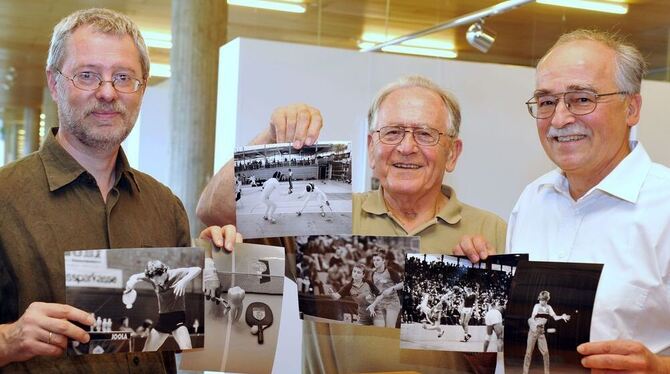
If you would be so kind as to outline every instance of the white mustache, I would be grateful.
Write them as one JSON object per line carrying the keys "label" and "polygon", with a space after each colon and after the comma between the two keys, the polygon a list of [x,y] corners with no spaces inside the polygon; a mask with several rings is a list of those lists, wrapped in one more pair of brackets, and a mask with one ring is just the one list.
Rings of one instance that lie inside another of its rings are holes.
{"label": "white mustache", "polygon": [[579,135],[588,136],[592,133],[586,126],[576,123],[575,124],[571,124],[560,128],[550,127],[546,135],[547,138],[559,137]]}

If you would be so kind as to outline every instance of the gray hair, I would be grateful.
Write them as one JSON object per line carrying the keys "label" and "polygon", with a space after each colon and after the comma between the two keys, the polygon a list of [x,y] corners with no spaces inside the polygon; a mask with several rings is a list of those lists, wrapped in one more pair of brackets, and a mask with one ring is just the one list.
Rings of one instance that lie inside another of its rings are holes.
{"label": "gray hair", "polygon": [[459,104],[454,96],[427,78],[417,75],[402,77],[381,89],[377,94],[368,112],[368,128],[369,132],[373,132],[376,126],[378,118],[378,112],[382,103],[386,98],[390,94],[398,89],[416,87],[424,88],[433,92],[441,98],[447,110],[448,118],[447,130],[449,135],[457,137],[460,129],[461,116]]}
{"label": "gray hair", "polygon": [[638,49],[624,40],[619,35],[597,30],[579,29],[562,35],[557,41],[542,58],[540,62],[544,60],[548,54],[556,48],[564,44],[576,41],[592,41],[601,43],[615,52],[615,81],[617,86],[620,90],[630,94],[640,93],[641,86],[641,82],[646,72],[647,64],[644,58]]}
{"label": "gray hair", "polygon": [[143,38],[136,24],[127,16],[117,12],[108,9],[98,8],[91,9],[81,10],[75,12],[64,18],[54,27],[47,58],[47,70],[53,71],[62,67],[65,56],[66,43],[70,36],[78,27],[83,26],[90,25],[98,32],[120,36],[128,35],[132,38],[137,49],[140,55],[140,62],[142,69],[142,79],[148,79],[150,68],[150,63],[148,51]]}

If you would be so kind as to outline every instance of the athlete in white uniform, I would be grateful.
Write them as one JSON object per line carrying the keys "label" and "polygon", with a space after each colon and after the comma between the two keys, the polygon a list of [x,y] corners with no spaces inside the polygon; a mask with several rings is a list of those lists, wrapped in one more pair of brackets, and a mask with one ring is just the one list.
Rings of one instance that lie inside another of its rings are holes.
{"label": "athlete in white uniform", "polygon": [[490,341],[494,332],[495,332],[497,341],[497,351],[502,353],[503,349],[503,318],[500,310],[504,308],[503,307],[494,302],[489,304],[489,309],[485,315],[486,332],[487,336],[484,343],[483,352],[487,352]]}
{"label": "athlete in white uniform", "polygon": [[[444,331],[441,327],[441,320],[444,312],[445,300],[446,295],[441,298],[438,301],[432,308],[428,308],[427,303],[428,301],[426,297],[425,300],[426,300],[425,307],[429,309],[426,311],[422,306],[422,311],[424,312],[427,321],[422,324],[422,327],[427,330],[433,330],[438,331],[438,338],[443,337]],[[423,299],[422,304],[423,306]]]}
{"label": "athlete in white uniform", "polygon": [[192,346],[188,329],[185,324],[185,289],[189,282],[201,273],[201,268],[197,267],[170,269],[163,263],[157,260],[148,261],[145,272],[131,275],[127,281],[125,293],[130,292],[138,282],[143,281],[150,283],[153,287],[158,299],[159,317],[158,323],[150,332],[144,346],[143,351],[157,351],[171,333],[181,350],[191,349]]}
{"label": "athlete in white uniform", "polygon": [[428,305],[429,299],[430,299],[430,295],[429,293],[425,293],[422,295],[422,299],[420,303],[417,307],[421,313],[425,316],[424,321],[430,321],[431,319],[431,313],[432,315],[431,309]]}
{"label": "athlete in white uniform", "polygon": [[312,183],[308,183],[305,187],[305,192],[297,197],[300,199],[307,195],[307,197],[300,211],[296,212],[297,215],[300,216],[306,207],[311,200],[316,199],[316,200],[320,207],[322,217],[326,216],[324,209],[324,204],[329,207],[332,213],[332,208],[330,208],[330,203],[327,199],[326,194],[317,187]]}
{"label": "athlete in white uniform", "polygon": [[276,221],[272,216],[277,206],[275,202],[271,199],[271,195],[274,190],[278,187],[279,183],[278,179],[281,177],[281,173],[277,171],[273,174],[273,177],[264,182],[262,190],[262,200],[266,207],[265,215],[263,217],[264,220],[269,220],[272,224],[276,223]]}
{"label": "athlete in white uniform", "polygon": [[253,175],[249,177],[250,185],[250,187],[255,187],[257,186],[256,181],[256,176]]}
{"label": "athlete in white uniform", "polygon": [[523,370],[523,374],[527,374],[529,371],[533,351],[536,343],[544,361],[544,374],[550,374],[550,366],[549,355],[545,333],[545,326],[550,316],[555,320],[563,319],[566,323],[570,319],[570,315],[564,314],[557,316],[552,308],[548,303],[551,294],[547,291],[540,291],[538,298],[538,302],[534,307],[531,316],[528,320],[529,328],[527,343],[527,348],[524,360]]}

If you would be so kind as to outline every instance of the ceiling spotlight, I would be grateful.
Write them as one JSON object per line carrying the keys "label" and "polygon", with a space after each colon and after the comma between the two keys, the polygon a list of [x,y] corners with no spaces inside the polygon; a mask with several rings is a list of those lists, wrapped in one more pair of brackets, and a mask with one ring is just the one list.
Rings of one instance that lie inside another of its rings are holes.
{"label": "ceiling spotlight", "polygon": [[495,40],[496,33],[490,29],[488,29],[483,26],[483,22],[480,21],[471,25],[468,29],[466,33],[466,38],[469,44],[483,53],[487,53],[493,44]]}

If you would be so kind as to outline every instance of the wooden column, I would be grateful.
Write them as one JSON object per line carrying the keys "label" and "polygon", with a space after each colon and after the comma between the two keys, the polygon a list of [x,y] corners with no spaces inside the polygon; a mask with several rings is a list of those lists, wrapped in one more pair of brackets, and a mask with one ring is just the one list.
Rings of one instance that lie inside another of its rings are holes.
{"label": "wooden column", "polygon": [[189,217],[192,237],[196,238],[203,226],[196,217],[195,212],[200,193],[213,172],[213,168],[216,110],[216,100],[219,47],[225,43],[227,20],[227,3],[222,0],[172,0],[172,40],[173,46],[170,54],[171,72],[170,84],[171,94],[171,145],[170,184],[175,194],[181,198]]}

